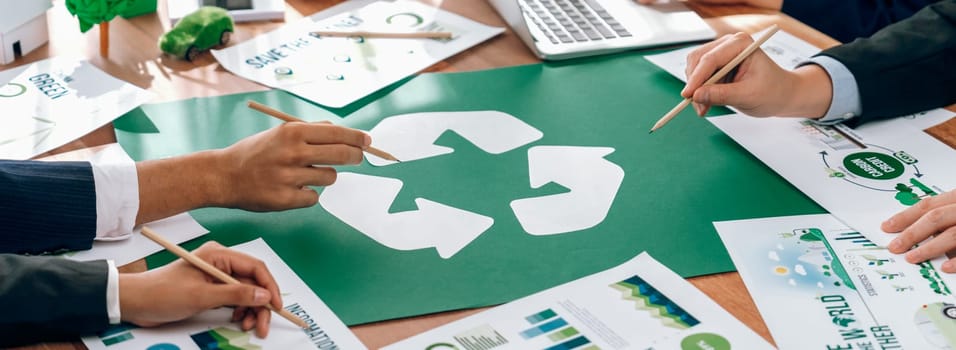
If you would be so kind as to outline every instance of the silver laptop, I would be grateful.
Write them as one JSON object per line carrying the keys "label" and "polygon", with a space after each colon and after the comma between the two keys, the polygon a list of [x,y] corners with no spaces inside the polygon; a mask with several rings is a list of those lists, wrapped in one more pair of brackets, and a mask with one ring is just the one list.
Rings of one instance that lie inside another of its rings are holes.
{"label": "silver laptop", "polygon": [[675,0],[655,5],[641,5],[632,0],[489,0],[492,5],[525,43],[542,59],[556,60],[615,52],[625,50],[712,39],[716,37],[716,33],[692,10]]}

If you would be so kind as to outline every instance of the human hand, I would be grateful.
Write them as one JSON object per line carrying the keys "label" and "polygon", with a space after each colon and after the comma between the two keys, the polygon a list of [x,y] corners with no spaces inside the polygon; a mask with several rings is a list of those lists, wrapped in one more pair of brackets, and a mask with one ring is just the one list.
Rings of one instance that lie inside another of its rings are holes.
{"label": "human hand", "polygon": [[364,149],[371,145],[370,137],[362,131],[333,125],[326,122],[312,123],[290,122],[243,139],[224,149],[197,152],[177,157],[141,161],[136,164],[139,189],[139,208],[136,219],[138,225],[201,207],[221,207],[238,208],[255,211],[270,211],[312,206],[318,201],[318,194],[307,186],[326,186],[335,182],[336,169],[320,165],[340,165],[361,163]]}
{"label": "human hand", "polygon": [[[927,197],[883,222],[881,228],[886,232],[901,234],[888,245],[889,252],[901,254],[909,250],[905,257],[909,263],[919,263],[947,253],[956,249],[956,190],[936,196]],[[942,266],[943,271],[949,273],[956,273],[956,257],[945,262]],[[914,249],[910,250],[914,245],[927,239],[932,235],[936,235],[936,237]]]}
{"label": "human hand", "polygon": [[687,84],[680,94],[684,97],[694,100],[694,107],[699,115],[705,115],[711,105],[730,105],[751,116],[788,116],[818,118],[824,115],[829,107],[832,96],[832,85],[825,70],[814,64],[802,66],[793,71],[787,71],[776,64],[761,50],[756,50],[739,64],[734,71],[726,76],[721,83],[702,86],[711,76],[754,42],[750,35],[743,32],[731,35],[726,35],[693,51],[688,55],[686,68]]}
{"label": "human hand", "polygon": [[308,123],[290,122],[244,139],[219,152],[220,164],[226,172],[221,185],[217,190],[221,199],[217,206],[234,207],[255,211],[270,211],[312,206],[318,201],[318,193],[307,186],[327,186],[335,182],[337,174],[335,168],[317,165],[335,165],[358,164],[363,160],[363,150],[371,144],[371,138],[362,131],[324,123]]}
{"label": "human hand", "polygon": [[[783,0],[688,0],[689,2],[716,5],[744,5],[769,9],[778,10],[782,9],[782,4]],[[661,0],[635,0],[642,5],[652,5],[659,2]],[[673,2],[678,0],[669,0]]]}
{"label": "human hand", "polygon": [[215,242],[207,242],[193,252],[198,257],[244,283],[239,285],[224,284],[186,261],[180,259],[160,268],[141,273],[120,274],[119,282],[121,318],[125,321],[144,327],[150,327],[185,319],[204,311],[224,306],[237,306],[233,313],[232,322],[241,322],[241,328],[245,331],[255,328],[257,337],[265,337],[268,333],[271,313],[264,305],[269,304],[279,310],[283,306],[278,286],[263,262],[250,256],[227,248]]}

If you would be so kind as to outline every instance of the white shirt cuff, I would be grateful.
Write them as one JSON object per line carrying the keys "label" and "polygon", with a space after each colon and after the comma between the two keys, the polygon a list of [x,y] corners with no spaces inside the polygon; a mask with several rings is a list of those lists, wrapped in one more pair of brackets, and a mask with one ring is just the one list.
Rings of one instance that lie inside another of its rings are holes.
{"label": "white shirt cuff", "polygon": [[108,315],[110,324],[119,324],[121,321],[121,315],[119,293],[119,274],[117,269],[113,260],[107,260],[108,266],[108,270],[107,293],[106,298]]}
{"label": "white shirt cuff", "polygon": [[862,111],[858,87],[855,78],[846,66],[839,61],[831,57],[825,56],[813,56],[810,60],[799,65],[816,64],[825,70],[831,79],[833,95],[829,109],[823,117],[815,120],[816,123],[827,125],[837,124],[860,115]]}
{"label": "white shirt cuff", "polygon": [[138,181],[135,163],[118,144],[113,144],[96,153],[90,160],[95,184],[97,221],[96,240],[104,241],[125,239],[131,236],[139,206]]}

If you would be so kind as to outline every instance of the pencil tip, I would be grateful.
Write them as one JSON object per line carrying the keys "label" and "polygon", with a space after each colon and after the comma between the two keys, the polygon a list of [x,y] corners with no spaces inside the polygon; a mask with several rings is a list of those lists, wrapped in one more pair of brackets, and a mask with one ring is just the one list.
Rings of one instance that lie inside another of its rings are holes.
{"label": "pencil tip", "polygon": [[654,130],[651,130],[647,133],[650,134],[654,132]]}

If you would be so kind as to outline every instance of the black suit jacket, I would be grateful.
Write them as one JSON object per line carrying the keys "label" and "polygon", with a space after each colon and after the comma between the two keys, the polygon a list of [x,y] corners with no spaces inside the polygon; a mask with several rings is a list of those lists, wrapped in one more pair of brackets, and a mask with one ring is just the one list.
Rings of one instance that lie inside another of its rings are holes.
{"label": "black suit jacket", "polygon": [[784,0],[781,11],[842,42],[850,42],[857,38],[870,36],[884,27],[910,17],[924,7],[940,0]]}
{"label": "black suit jacket", "polygon": [[109,324],[106,302],[108,267],[106,261],[78,262],[55,257],[41,257],[0,254],[0,321],[0,347],[16,346],[43,341],[75,340],[81,335],[91,334],[105,329]]}
{"label": "black suit jacket", "polygon": [[86,162],[48,162],[0,160],[0,231],[0,253],[21,253],[36,254],[61,250],[83,250],[91,248],[96,229],[96,206],[95,187],[91,165]]}
{"label": "black suit jacket", "polygon": [[915,113],[956,103],[956,0],[947,0],[930,5],[908,19],[885,28],[871,37],[825,50],[820,54],[832,57],[843,63],[853,74],[858,86],[862,107],[862,114],[853,123],[859,123]]}
{"label": "black suit jacket", "polygon": [[83,162],[49,162],[0,160],[0,347],[19,345],[33,342],[69,339],[74,340],[81,334],[88,334],[104,329],[108,324],[106,304],[107,266],[105,262],[78,262],[52,257],[28,257],[2,253],[25,253],[36,254],[64,249],[74,250],[91,248],[96,227],[95,188],[91,166]]}

